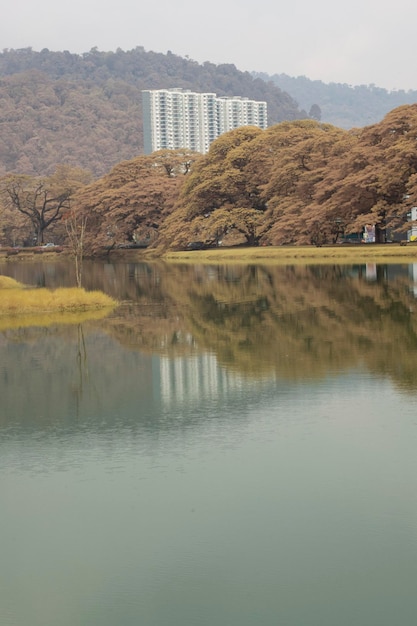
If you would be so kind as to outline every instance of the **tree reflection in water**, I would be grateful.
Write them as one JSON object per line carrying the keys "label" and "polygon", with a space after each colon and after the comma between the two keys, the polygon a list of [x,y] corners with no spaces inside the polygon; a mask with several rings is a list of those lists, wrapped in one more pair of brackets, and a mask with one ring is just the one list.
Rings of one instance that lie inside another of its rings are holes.
{"label": "tree reflection in water", "polygon": [[[415,304],[408,266],[209,266],[156,265],[137,267],[138,273],[123,281],[120,274],[116,283],[124,285],[124,293],[132,299],[115,314],[103,322],[102,326],[122,343],[145,350],[173,354],[190,353],[196,350],[214,352],[221,364],[250,377],[259,377],[271,373],[289,380],[320,377],[363,365],[371,371],[390,375],[402,386],[415,387],[417,364],[417,333]],[[118,266],[115,271],[122,273],[125,266]],[[140,296],[136,287],[140,283]]]}
{"label": "tree reflection in water", "polygon": [[[221,365],[252,378],[273,375],[288,380],[315,379],[352,368],[365,367],[371,372],[390,376],[403,387],[415,389],[417,377],[417,350],[416,304],[409,265],[354,266],[332,265],[312,266],[216,265],[182,265],[155,263],[124,263],[88,262],[85,267],[85,284],[87,289],[100,289],[123,302],[107,319],[95,322],[94,326],[114,338],[125,347],[150,355],[155,354],[172,356],[208,352],[215,355]],[[62,262],[57,265],[16,267],[14,278],[36,284],[38,271],[47,278],[51,287],[56,283],[71,284],[73,267]],[[83,362],[83,338],[79,337],[79,363]]]}

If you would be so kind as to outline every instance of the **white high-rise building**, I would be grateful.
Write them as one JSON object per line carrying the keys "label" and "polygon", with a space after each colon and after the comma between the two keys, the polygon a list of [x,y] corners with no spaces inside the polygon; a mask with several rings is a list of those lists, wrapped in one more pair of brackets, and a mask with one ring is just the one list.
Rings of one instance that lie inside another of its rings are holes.
{"label": "white high-rise building", "polygon": [[212,141],[223,133],[242,126],[249,125],[257,126],[263,129],[267,128],[267,103],[263,101],[256,101],[241,97],[217,97],[215,93],[198,93],[178,88],[171,89],[147,90],[142,91],[143,106],[144,153],[148,154],[159,149],[177,149],[186,148],[203,153],[207,152]]}

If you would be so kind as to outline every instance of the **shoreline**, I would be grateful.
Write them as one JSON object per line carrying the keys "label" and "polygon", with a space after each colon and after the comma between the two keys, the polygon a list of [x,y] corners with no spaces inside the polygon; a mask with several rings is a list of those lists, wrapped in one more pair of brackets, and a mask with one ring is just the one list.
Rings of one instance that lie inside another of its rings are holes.
{"label": "shoreline", "polygon": [[[167,251],[162,253],[154,249],[114,249],[108,256],[109,261],[121,262],[128,261],[132,262],[139,261],[178,263],[220,264],[226,263],[277,264],[332,264],[383,263],[402,264],[417,263],[417,243],[412,243],[405,244],[359,244],[345,247],[343,244],[318,247],[313,246],[243,247],[217,248],[213,249],[187,251]],[[69,261],[72,257],[64,250],[58,254],[52,251],[41,255],[23,249],[17,254],[10,256],[0,253],[0,264],[23,262],[61,260]],[[107,257],[104,254],[96,257],[86,257],[85,260],[99,260]]]}
{"label": "shoreline", "polygon": [[243,263],[268,264],[333,264],[381,263],[406,264],[417,262],[417,246],[413,244],[404,245],[398,244],[360,244],[349,246],[338,245],[318,247],[312,246],[295,246],[213,249],[193,251],[167,252],[160,258],[171,263]]}

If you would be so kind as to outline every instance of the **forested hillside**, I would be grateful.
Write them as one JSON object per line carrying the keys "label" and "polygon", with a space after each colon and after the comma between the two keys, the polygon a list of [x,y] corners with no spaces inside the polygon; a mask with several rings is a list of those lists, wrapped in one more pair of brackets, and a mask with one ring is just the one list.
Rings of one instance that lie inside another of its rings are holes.
{"label": "forested hillside", "polygon": [[142,153],[142,89],[180,87],[200,91],[210,91],[222,95],[241,95],[254,99],[267,101],[269,124],[306,117],[292,98],[273,84],[236,69],[234,65],[217,65],[207,62],[202,64],[168,53],[164,54],[145,51],[141,46],[129,51],[103,52],[94,49],[80,56],[69,52],[52,52],[46,49],[36,52],[29,48],[3,51],[0,56],[0,175],[10,172],[38,175],[50,174],[58,163],[91,170],[95,176],[105,174],[113,165]]}
{"label": "forested hillside", "polygon": [[388,112],[397,107],[406,104],[412,104],[417,102],[417,91],[409,91],[399,90],[391,91],[372,85],[366,85],[352,86],[347,84],[337,83],[327,84],[319,80],[311,80],[304,76],[292,77],[285,74],[275,74],[271,76],[265,73],[254,73],[253,75],[267,81],[271,81],[284,91],[288,93],[296,100],[300,107],[310,113],[312,107],[318,106],[321,113],[320,120],[345,129],[362,127],[381,121]]}

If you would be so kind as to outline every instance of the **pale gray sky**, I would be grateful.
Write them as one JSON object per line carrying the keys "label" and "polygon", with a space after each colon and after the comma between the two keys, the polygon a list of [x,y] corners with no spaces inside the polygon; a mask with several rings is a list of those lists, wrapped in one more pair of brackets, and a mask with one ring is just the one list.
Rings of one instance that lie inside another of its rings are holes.
{"label": "pale gray sky", "polygon": [[301,0],[283,3],[272,0],[213,0],[205,3],[189,0],[158,0],[148,3],[138,0],[72,0],[65,2],[58,0],[1,0],[0,49],[30,47],[34,49],[67,50],[78,53],[87,52],[93,47],[106,51],[121,49],[128,50],[141,45],[147,50],[166,53],[168,49],[181,56],[188,56],[198,62],[233,63],[240,70],[286,73],[292,76],[302,75],[327,82],[340,82],[355,85],[371,83],[389,89],[417,89],[417,73],[415,66],[417,7],[415,0],[351,0],[343,4],[328,0]]}

